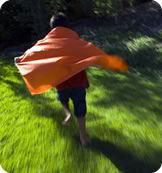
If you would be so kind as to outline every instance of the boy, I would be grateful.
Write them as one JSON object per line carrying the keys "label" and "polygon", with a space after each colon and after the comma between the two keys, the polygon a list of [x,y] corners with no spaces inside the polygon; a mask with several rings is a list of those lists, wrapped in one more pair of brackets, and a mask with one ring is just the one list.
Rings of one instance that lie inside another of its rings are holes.
{"label": "boy", "polygon": [[[76,117],[80,135],[80,141],[82,145],[86,145],[88,142],[86,131],[86,121],[85,117],[86,113],[86,88],[90,87],[89,86],[89,84],[86,73],[85,71],[82,71],[80,72],[64,82],[56,86],[57,91],[58,99],[61,103],[64,111],[65,113],[65,118],[63,122],[64,125],[66,125],[70,123],[71,117],[71,112],[69,108],[69,99],[71,99],[73,103],[74,109],[74,113]],[[65,27],[70,29],[67,17],[64,14],[60,13],[56,15],[51,17],[50,21],[50,25],[51,29],[58,27]]]}

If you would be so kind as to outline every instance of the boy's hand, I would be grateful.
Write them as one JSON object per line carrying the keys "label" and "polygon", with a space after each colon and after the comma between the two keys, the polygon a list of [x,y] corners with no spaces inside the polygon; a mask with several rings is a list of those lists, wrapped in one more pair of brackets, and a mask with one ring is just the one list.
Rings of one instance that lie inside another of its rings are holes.
{"label": "boy's hand", "polygon": [[21,59],[19,57],[15,57],[14,60],[15,65],[16,63],[20,63]]}

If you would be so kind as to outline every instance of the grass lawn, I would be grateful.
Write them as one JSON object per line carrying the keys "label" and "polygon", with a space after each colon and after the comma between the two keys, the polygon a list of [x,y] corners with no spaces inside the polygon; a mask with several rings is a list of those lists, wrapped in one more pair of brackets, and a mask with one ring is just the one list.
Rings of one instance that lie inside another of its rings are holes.
{"label": "grass lawn", "polygon": [[[91,138],[91,145],[85,148],[80,145],[78,141],[78,130],[74,118],[70,127],[64,127],[60,124],[64,116],[61,107],[56,98],[55,90],[51,90],[45,94],[34,96],[30,95],[21,77],[11,59],[4,58],[0,57],[0,157],[0,163],[4,169],[10,173],[151,173],[158,169],[162,161],[162,79],[161,75],[162,49],[158,39],[142,35],[138,33],[110,33],[105,30],[87,30],[87,28],[81,28],[86,31],[84,36],[95,42],[98,46],[109,52],[121,55],[128,60],[130,67],[130,72],[126,74],[115,73],[93,68],[88,69],[88,74],[91,85],[87,92],[87,103],[88,107],[87,120],[87,126],[89,134]],[[97,37],[98,40],[92,39]]]}

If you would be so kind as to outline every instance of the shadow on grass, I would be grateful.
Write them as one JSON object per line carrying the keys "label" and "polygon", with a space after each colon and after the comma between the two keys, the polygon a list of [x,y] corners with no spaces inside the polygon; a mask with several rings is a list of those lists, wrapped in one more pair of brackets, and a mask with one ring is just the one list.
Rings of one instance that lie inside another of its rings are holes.
{"label": "shadow on grass", "polygon": [[152,173],[159,168],[161,163],[157,160],[156,164],[148,163],[144,161],[137,158],[127,151],[122,149],[111,143],[110,142],[101,140],[97,138],[93,138],[91,141],[91,144],[87,148],[98,153],[100,153],[112,161],[112,162],[118,169],[124,173]]}
{"label": "shadow on grass", "polygon": [[159,82],[153,78],[151,80],[146,77],[144,77],[132,74],[124,75],[124,79],[116,77],[112,74],[113,75],[104,73],[106,74],[102,75],[92,74],[92,81],[98,86],[103,88],[105,93],[102,98],[92,99],[95,101],[91,102],[96,106],[106,107],[108,106],[110,107],[114,105],[123,106],[127,108],[131,111],[135,111],[137,112],[133,112],[142,119],[147,118],[151,118],[146,114],[140,113],[141,110],[149,110],[154,113],[156,114],[160,121],[162,118],[162,109],[160,105],[162,105],[162,99],[161,101],[162,95],[161,91],[162,89],[161,82]]}
{"label": "shadow on grass", "polygon": [[12,73],[14,73],[9,70],[12,69],[12,63],[10,59],[0,57],[0,80],[3,82],[4,77],[8,76]]}

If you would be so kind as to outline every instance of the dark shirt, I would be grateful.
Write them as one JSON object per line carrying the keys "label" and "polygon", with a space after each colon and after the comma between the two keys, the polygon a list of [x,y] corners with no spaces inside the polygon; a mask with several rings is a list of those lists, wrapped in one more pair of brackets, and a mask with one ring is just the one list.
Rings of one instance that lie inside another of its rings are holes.
{"label": "dark shirt", "polygon": [[78,73],[69,79],[62,83],[56,86],[57,91],[58,90],[61,90],[71,88],[87,88],[89,87],[89,83],[87,77],[85,69],[84,71],[82,71]]}

